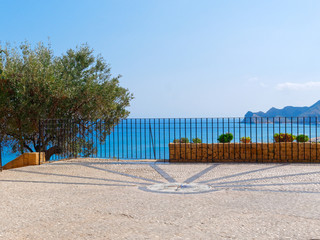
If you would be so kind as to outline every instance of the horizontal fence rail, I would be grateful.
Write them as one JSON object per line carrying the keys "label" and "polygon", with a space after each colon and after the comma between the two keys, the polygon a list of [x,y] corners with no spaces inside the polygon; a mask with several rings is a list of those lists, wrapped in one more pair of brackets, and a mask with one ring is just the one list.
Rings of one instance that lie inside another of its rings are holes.
{"label": "horizontal fence rail", "polygon": [[152,159],[176,161],[198,161],[242,160],[246,159],[252,161],[282,160],[286,161],[299,160],[318,161],[320,157],[318,153],[318,141],[319,121],[318,117],[295,117],[285,118],[281,117],[265,118],[251,117],[253,118],[189,118],[169,119],[165,118],[159,119],[123,119],[116,122],[111,122],[106,120],[88,121],[58,120],[42,120],[39,125],[39,133],[45,150],[51,149],[55,152],[49,160],[83,157],[118,159]]}

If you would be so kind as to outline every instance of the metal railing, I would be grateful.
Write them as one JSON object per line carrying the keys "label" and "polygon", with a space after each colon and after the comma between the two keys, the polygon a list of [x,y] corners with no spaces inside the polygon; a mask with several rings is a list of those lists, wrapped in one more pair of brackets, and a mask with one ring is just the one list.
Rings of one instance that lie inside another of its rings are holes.
{"label": "metal railing", "polygon": [[[279,146],[279,155],[283,154],[286,158],[310,158],[315,153],[315,158],[318,159],[318,138],[319,122],[317,117],[288,117],[262,118],[254,117],[252,118],[187,118],[135,119],[125,119],[113,122],[103,120],[91,121],[56,120],[44,120],[40,122],[40,135],[45,147],[41,151],[56,147],[57,154],[52,155],[51,160],[81,157],[127,159],[147,159],[170,160],[176,157],[176,148],[180,151],[179,158],[186,158],[188,146],[198,152],[198,145],[206,147],[209,152],[215,151],[220,154],[211,154],[207,153],[207,157],[214,161],[223,158],[236,159],[236,154],[243,154],[247,158],[256,159],[268,157],[272,157],[269,153]],[[220,135],[230,133],[233,138],[225,140]],[[199,156],[190,154],[190,161]],[[301,156],[302,148],[305,156]]]}

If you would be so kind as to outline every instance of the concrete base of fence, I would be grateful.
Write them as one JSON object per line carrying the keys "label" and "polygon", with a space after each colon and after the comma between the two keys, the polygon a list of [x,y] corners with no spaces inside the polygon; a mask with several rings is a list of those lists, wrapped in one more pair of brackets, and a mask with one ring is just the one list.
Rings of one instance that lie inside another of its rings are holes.
{"label": "concrete base of fence", "polygon": [[22,167],[26,166],[35,165],[39,165],[39,160],[40,160],[40,164],[44,162],[45,162],[45,153],[40,153],[40,158],[39,157],[39,153],[35,152],[33,153],[25,153],[21,155],[12,161],[3,166],[3,170]]}
{"label": "concrete base of fence", "polygon": [[192,143],[170,143],[169,146],[170,157],[169,161],[172,162],[267,162],[277,163],[290,162],[313,163],[320,163],[320,143],[299,143],[295,142],[291,143],[286,143],[224,143],[216,143],[210,144],[202,143],[198,144]]}

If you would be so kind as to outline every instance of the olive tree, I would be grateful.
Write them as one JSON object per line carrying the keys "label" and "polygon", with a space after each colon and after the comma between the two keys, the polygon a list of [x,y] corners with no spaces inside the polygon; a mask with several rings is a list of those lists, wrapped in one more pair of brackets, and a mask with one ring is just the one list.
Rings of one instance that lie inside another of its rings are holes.
{"label": "olive tree", "polygon": [[[90,126],[96,119],[104,119],[104,130],[101,136],[102,142],[109,133],[111,128],[122,118],[126,118],[129,113],[127,109],[133,97],[129,91],[118,84],[120,76],[112,76],[108,65],[101,55],[95,55],[92,49],[87,45],[83,45],[74,49],[70,49],[60,56],[55,56],[50,45],[39,43],[33,48],[29,43],[25,42],[12,48],[9,44],[0,45],[0,134],[4,143],[12,147],[12,152],[26,152],[41,151],[45,152],[47,161],[53,154],[63,154],[67,131],[75,131],[76,128],[62,128],[62,122],[56,125],[55,131],[39,131],[41,127],[40,120],[53,119],[61,119],[77,123],[77,129],[86,129],[83,133],[96,130]],[[85,146],[87,154],[95,150],[89,143],[85,144],[87,138],[78,136],[71,139],[74,146],[80,145]],[[83,149],[77,147],[75,151],[78,155]]]}

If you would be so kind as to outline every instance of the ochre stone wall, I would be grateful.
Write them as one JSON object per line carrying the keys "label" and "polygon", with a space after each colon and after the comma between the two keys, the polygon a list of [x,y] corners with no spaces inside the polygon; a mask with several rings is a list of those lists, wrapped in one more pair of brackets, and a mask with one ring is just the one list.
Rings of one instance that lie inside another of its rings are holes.
{"label": "ochre stone wall", "polygon": [[320,163],[320,143],[296,143],[298,142],[286,143],[282,143],[217,143],[209,144],[203,143],[199,144],[191,143],[169,143],[170,162],[272,162],[276,163],[285,162]]}
{"label": "ochre stone wall", "polygon": [[[3,166],[3,170],[9,169],[22,167],[32,165],[39,165],[39,153],[35,152],[33,153],[25,153],[21,155],[12,161]],[[40,155],[40,163],[46,162],[45,161],[45,154],[42,152]]]}

